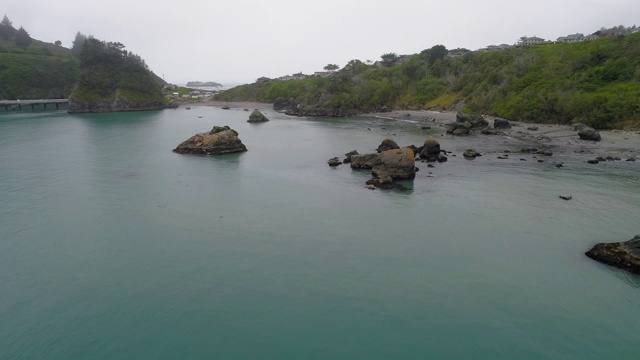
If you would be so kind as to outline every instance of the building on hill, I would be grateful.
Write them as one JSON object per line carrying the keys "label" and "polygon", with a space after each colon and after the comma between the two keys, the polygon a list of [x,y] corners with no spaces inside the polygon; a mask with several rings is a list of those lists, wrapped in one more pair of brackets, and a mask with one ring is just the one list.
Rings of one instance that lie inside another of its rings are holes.
{"label": "building on hill", "polygon": [[467,53],[471,51],[465,48],[457,48],[455,49],[449,50],[447,56],[450,57],[458,57],[462,56]]}
{"label": "building on hill", "polygon": [[557,38],[557,42],[563,42],[567,43],[580,42],[585,40],[585,38],[583,34],[578,33],[574,34],[573,34],[562,37]]}
{"label": "building on hill", "polygon": [[531,37],[523,36],[518,40],[517,45],[520,46],[530,46],[534,45],[547,44],[551,42],[542,38],[535,36]]}
{"label": "building on hill", "polygon": [[485,48],[479,49],[479,51],[495,51],[504,50],[512,47],[511,45],[505,44],[502,44],[498,45],[490,45]]}
{"label": "building on hill", "polygon": [[264,76],[259,78],[255,81],[258,83],[263,82],[267,82],[273,80]]}

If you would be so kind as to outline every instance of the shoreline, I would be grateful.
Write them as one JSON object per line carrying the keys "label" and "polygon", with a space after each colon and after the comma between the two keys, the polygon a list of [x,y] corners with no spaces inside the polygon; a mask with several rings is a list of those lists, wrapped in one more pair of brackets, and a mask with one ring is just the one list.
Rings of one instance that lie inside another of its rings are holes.
{"label": "shoreline", "polygon": [[[491,153],[500,153],[505,151],[497,147],[508,148],[537,146],[543,149],[549,149],[560,154],[582,155],[586,158],[594,159],[599,156],[621,157],[622,162],[628,158],[634,158],[640,160],[640,131],[610,130],[600,130],[601,141],[580,140],[572,125],[532,123],[526,123],[511,121],[512,129],[501,130],[502,134],[494,135],[475,134],[459,136],[445,134],[445,125],[456,121],[456,112],[446,112],[427,110],[393,110],[385,113],[368,113],[359,115],[359,117],[371,117],[391,121],[406,121],[415,123],[417,127],[428,126],[425,130],[425,136],[444,137],[456,147],[473,146],[479,146],[478,151],[486,153],[489,148]],[[208,106],[219,107],[228,106],[232,109],[256,109],[270,112],[275,111],[271,103],[249,102],[208,101],[197,103],[184,103],[183,106]],[[484,116],[489,123],[489,127],[493,129],[494,116]]]}

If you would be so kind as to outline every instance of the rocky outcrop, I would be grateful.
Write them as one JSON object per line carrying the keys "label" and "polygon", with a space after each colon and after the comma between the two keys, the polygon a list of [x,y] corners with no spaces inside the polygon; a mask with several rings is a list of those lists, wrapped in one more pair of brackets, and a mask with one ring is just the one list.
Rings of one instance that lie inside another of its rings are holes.
{"label": "rocky outcrop", "polygon": [[252,112],[247,121],[252,123],[261,122],[265,122],[270,120],[263,114],[258,110],[257,109]]}
{"label": "rocky outcrop", "polygon": [[342,162],[346,164],[351,162],[351,157],[358,154],[357,150],[353,150],[345,154],[345,158]]}
{"label": "rocky outcrop", "polygon": [[335,167],[343,163],[337,158],[339,157],[334,157],[328,160],[328,165],[331,167]]}
{"label": "rocky outcrop", "polygon": [[601,140],[601,136],[599,132],[598,132],[592,128],[588,127],[584,127],[583,129],[578,132],[578,134],[581,140],[599,141]]}
{"label": "rocky outcrop", "polygon": [[636,235],[633,239],[625,242],[613,243],[601,243],[596,245],[590,250],[585,253],[585,255],[597,261],[616,267],[638,274],[640,274],[640,235]]}
{"label": "rocky outcrop", "polygon": [[488,126],[488,121],[484,119],[481,115],[475,114],[468,114],[458,111],[456,115],[456,123],[463,123],[468,122],[471,126],[472,129],[476,129],[483,128]]}
{"label": "rocky outcrop", "polygon": [[512,127],[509,121],[505,119],[501,118],[495,118],[494,121],[494,129],[509,129]]}
{"label": "rocky outcrop", "polygon": [[375,178],[384,178],[389,177],[393,179],[411,179],[415,177],[415,159],[413,151],[409,148],[404,148],[400,149],[394,149],[385,151],[380,153],[377,158],[372,169],[372,173]]}
{"label": "rocky outcrop", "polygon": [[373,154],[352,155],[350,158],[350,164],[351,168],[356,169],[369,169],[373,168],[374,164],[378,157],[378,153],[371,153]]}
{"label": "rocky outcrop", "polygon": [[421,159],[426,160],[430,162],[437,161],[440,154],[441,150],[440,144],[432,137],[428,137],[425,141],[423,146],[419,154]]}
{"label": "rocky outcrop", "polygon": [[379,153],[389,150],[395,149],[399,149],[400,148],[396,142],[393,139],[387,138],[382,141],[382,143],[378,146],[377,151]]}
{"label": "rocky outcrop", "polygon": [[468,122],[453,122],[455,123],[450,123],[446,125],[446,133],[452,134],[455,135],[468,135],[472,129],[472,125]]}
{"label": "rocky outcrop", "polygon": [[210,132],[197,134],[178,145],[173,151],[182,154],[191,154],[214,155],[248,151],[246,147],[238,137],[238,133],[228,126],[220,127],[215,125]]}

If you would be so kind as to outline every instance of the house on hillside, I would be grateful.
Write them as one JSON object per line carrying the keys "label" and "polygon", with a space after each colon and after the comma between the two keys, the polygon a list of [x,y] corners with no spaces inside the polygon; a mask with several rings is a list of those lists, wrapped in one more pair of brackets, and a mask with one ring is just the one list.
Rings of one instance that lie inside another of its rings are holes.
{"label": "house on hillside", "polygon": [[465,54],[470,52],[471,51],[465,48],[457,48],[455,49],[449,50],[447,56],[450,57],[459,57],[464,55]]}
{"label": "house on hillside", "polygon": [[334,74],[336,72],[330,71],[321,71],[319,72],[315,72],[314,75],[320,77],[328,77]]}
{"label": "house on hillside", "polygon": [[512,47],[511,45],[505,44],[501,44],[499,45],[490,45],[485,48],[479,49],[479,51],[489,51],[487,52],[493,51],[497,51],[507,49]]}
{"label": "house on hillside", "polygon": [[271,81],[271,79],[267,77],[263,77],[265,76],[259,78],[255,81],[258,83],[262,82],[266,82]]}
{"label": "house on hillside", "polygon": [[548,41],[542,38],[535,36],[531,37],[523,36],[518,40],[517,45],[520,46],[528,46],[544,44],[550,43],[550,41]]}
{"label": "house on hillside", "polygon": [[584,35],[579,33],[575,33],[577,34],[573,34],[562,37],[557,38],[557,42],[560,42],[571,43],[584,41],[585,39]]}

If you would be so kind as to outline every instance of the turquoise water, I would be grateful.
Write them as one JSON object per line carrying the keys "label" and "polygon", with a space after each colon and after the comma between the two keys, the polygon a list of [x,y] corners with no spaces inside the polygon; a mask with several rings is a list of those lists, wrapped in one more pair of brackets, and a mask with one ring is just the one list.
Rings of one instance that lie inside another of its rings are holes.
{"label": "turquoise water", "polygon": [[[362,153],[374,150],[385,136],[392,134],[401,145],[421,144],[427,135],[413,124],[372,119],[307,120],[267,112],[272,121],[264,124],[247,124],[247,112],[198,106],[189,112],[183,109],[141,113],[72,115],[61,112],[27,112],[0,114],[0,359],[174,359],[249,358],[304,359],[517,358],[640,358],[640,278],[595,262],[582,255],[595,243],[626,240],[640,232],[640,164],[617,162],[591,166],[565,155],[563,170],[548,163],[501,161],[490,155],[467,162],[459,154],[467,147],[443,136],[441,145],[459,155],[429,170],[424,164],[407,192],[368,190],[363,185],[370,175],[347,167],[329,168],[325,161],[354,149]],[[219,157],[184,156],[170,152],[176,145],[197,132],[207,131],[214,125],[229,125],[238,131],[249,152]],[[575,198],[567,202],[557,198],[567,192]]]}

